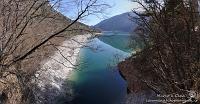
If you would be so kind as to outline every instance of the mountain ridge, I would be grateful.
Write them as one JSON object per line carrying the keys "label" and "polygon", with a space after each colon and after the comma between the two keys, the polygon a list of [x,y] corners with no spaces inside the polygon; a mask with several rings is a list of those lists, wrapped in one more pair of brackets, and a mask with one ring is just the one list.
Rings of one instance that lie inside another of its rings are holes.
{"label": "mountain ridge", "polygon": [[130,16],[134,16],[136,15],[130,12],[125,12],[127,13],[123,13],[112,17],[104,20],[93,26],[93,27],[101,30],[102,31],[115,31],[128,32],[132,32],[136,26],[136,24],[132,21],[130,20]]}

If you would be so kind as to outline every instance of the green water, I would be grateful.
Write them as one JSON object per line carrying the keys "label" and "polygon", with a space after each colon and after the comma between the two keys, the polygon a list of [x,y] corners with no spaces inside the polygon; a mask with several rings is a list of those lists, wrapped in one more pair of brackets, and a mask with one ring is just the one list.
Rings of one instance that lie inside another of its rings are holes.
{"label": "green water", "polygon": [[126,83],[120,75],[116,67],[117,63],[118,63],[130,55],[128,52],[132,49],[128,48],[129,44],[129,34],[121,33],[112,33],[108,32],[110,33],[105,33],[99,37],[91,40],[87,45],[91,47],[85,47],[81,49],[80,54],[80,60],[79,58],[80,66],[76,68],[78,69],[73,73],[72,79],[74,82],[74,89],[75,97],[73,101],[73,104],[121,104],[119,103],[123,101],[123,99],[126,94]]}
{"label": "green water", "polygon": [[100,40],[105,43],[110,45],[115,48],[119,49],[125,52],[131,52],[132,50],[132,48],[130,48],[131,41],[131,37],[130,34],[126,33],[114,32],[116,33],[111,32],[107,32],[103,34],[99,37],[97,38]]}

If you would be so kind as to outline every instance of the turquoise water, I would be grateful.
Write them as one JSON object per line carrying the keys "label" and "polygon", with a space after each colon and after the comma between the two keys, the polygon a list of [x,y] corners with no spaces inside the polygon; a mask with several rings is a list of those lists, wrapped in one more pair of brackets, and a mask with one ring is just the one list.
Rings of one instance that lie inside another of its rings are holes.
{"label": "turquoise water", "polygon": [[130,49],[128,48],[129,40],[129,35],[124,33],[112,33],[108,32],[110,33],[105,33],[100,36],[100,37],[92,39],[87,45],[91,47],[85,47],[81,49],[80,54],[80,60],[79,58],[80,65],[74,73],[73,76],[75,97],[73,101],[73,104],[120,104],[122,101],[127,91],[126,87],[126,83],[120,75],[117,69],[116,68],[117,63],[118,63],[124,59],[129,56]]}
{"label": "turquoise water", "polygon": [[97,38],[100,40],[105,43],[110,45],[115,48],[119,49],[125,52],[131,52],[132,50],[130,47],[131,42],[129,41],[131,41],[131,37],[130,34],[126,33],[122,33],[118,32],[115,33],[111,32],[107,32],[105,33],[99,37]]}

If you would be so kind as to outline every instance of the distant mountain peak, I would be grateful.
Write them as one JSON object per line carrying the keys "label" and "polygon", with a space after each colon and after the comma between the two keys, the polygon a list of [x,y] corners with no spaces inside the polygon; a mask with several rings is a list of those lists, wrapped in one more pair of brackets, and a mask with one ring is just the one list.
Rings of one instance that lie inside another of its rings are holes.
{"label": "distant mountain peak", "polygon": [[130,19],[129,15],[134,15],[132,16],[136,15],[130,12],[125,12],[127,13],[123,13],[112,17],[104,20],[94,26],[94,27],[103,31],[117,31],[128,32],[132,32],[136,26],[136,24],[132,21]]}

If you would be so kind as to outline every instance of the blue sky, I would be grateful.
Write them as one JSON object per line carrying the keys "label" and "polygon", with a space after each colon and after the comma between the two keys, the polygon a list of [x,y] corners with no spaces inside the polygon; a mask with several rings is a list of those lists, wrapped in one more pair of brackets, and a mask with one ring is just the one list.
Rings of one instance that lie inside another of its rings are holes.
{"label": "blue sky", "polygon": [[103,1],[111,6],[111,8],[106,9],[105,12],[106,16],[102,16],[101,13],[99,17],[95,16],[88,16],[85,20],[81,21],[88,25],[94,25],[107,18],[120,14],[131,11],[131,10],[137,5],[129,0],[103,0]]}
{"label": "blue sky", "polygon": [[[88,16],[80,21],[81,22],[82,22],[88,25],[94,25],[107,18],[120,14],[131,11],[135,6],[136,8],[136,4],[132,2],[129,0],[99,0],[99,2],[103,2],[110,5],[111,7],[105,10],[104,15],[100,14],[97,16],[93,16],[95,15]],[[65,8],[66,6],[59,10],[62,13],[68,17],[69,17],[72,19],[76,17],[72,17],[76,15],[75,11],[71,11],[74,9],[73,6],[73,4],[70,4],[71,3],[67,4],[67,9]],[[65,1],[61,4],[66,4],[68,2],[72,0],[63,0]],[[72,5],[70,8],[69,4],[71,5]]]}

